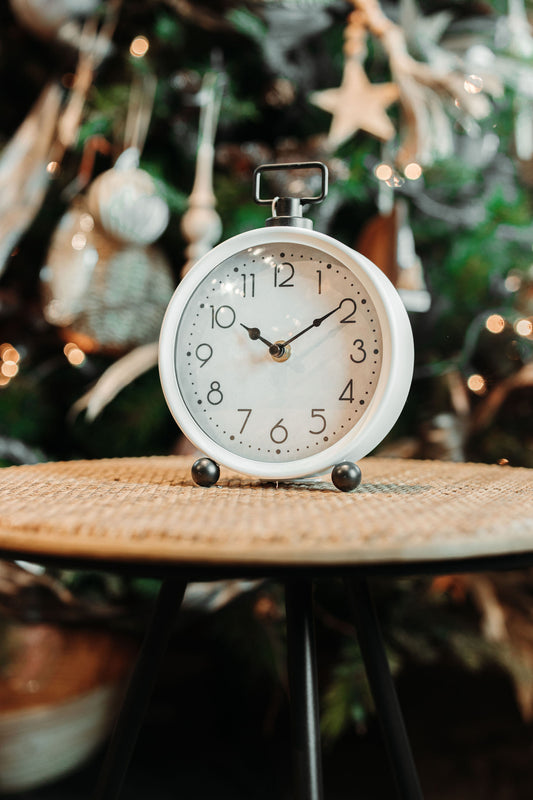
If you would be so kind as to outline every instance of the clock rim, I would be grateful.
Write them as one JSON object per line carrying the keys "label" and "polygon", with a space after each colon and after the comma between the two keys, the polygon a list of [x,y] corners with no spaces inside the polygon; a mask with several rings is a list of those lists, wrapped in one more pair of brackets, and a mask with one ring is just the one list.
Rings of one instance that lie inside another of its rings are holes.
{"label": "clock rim", "polygon": [[[219,463],[241,473],[267,479],[294,479],[320,474],[344,460],[356,461],[367,455],[386,437],[401,414],[411,385],[414,361],[414,348],[411,328],[406,309],[396,289],[383,272],[366,257],[330,236],[314,230],[284,226],[277,226],[250,230],[227,239],[200,258],[177,287],[169,303],[162,323],[159,344],[159,370],[162,390],[174,420],[188,439],[202,452]],[[175,343],[181,315],[197,286],[211,271],[232,255],[247,248],[271,242],[306,245],[318,248],[337,259],[361,279],[378,311],[383,341],[383,360],[377,388],[367,409],[361,419],[339,440],[318,453],[303,458],[280,462],[260,461],[235,454],[212,439],[198,424],[182,397],[175,366]]]}

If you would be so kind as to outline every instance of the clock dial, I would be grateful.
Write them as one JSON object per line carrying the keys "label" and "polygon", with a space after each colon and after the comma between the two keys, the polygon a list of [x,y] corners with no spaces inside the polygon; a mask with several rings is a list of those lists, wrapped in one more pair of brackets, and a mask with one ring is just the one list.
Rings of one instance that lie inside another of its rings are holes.
{"label": "clock dial", "polygon": [[343,263],[315,247],[296,243],[265,243],[238,251],[217,265],[195,286],[181,313],[174,348],[175,377],[188,412],[205,434],[220,446],[238,456],[263,462],[289,462],[315,455],[337,443],[362,421],[368,412],[377,389],[383,362],[383,336],[374,299],[365,282]]}

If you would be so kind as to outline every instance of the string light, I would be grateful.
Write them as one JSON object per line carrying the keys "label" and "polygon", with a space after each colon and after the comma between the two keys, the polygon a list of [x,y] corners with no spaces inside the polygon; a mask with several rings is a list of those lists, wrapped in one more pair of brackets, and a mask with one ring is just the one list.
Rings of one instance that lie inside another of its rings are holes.
{"label": "string light", "polygon": [[412,162],[407,164],[404,170],[405,177],[410,180],[416,180],[420,178],[423,171],[421,165],[416,162]]}
{"label": "string light", "polygon": [[81,366],[85,362],[86,358],[85,354],[75,343],[69,342],[71,343],[67,343],[63,349],[64,354],[71,365],[76,366]]}
{"label": "string light", "polygon": [[82,233],[78,232],[72,237],[71,244],[74,249],[80,251],[86,246],[87,242],[87,237]]}
{"label": "string light", "polygon": [[504,330],[505,326],[505,319],[501,315],[497,314],[491,314],[487,319],[485,325],[488,331],[494,334],[499,334]]}
{"label": "string light", "polygon": [[533,322],[529,319],[520,319],[515,323],[514,328],[517,334],[523,337],[529,337],[533,332]]}
{"label": "string light", "polygon": [[378,179],[383,181],[387,181],[391,179],[393,175],[393,170],[390,165],[385,163],[381,163],[375,168],[374,173]]}
{"label": "string light", "polygon": [[1,357],[3,361],[8,362],[18,363],[20,359],[20,353],[12,346],[8,345],[3,347]]}
{"label": "string light", "polygon": [[477,374],[473,374],[468,378],[467,383],[468,388],[475,394],[483,394],[486,390],[486,381],[481,375]]}
{"label": "string light", "polygon": [[57,174],[60,166],[58,161],[51,161],[47,164],[46,169],[49,174],[53,176]]}
{"label": "string light", "polygon": [[17,364],[11,361],[4,361],[0,367],[1,374],[10,379],[15,376],[19,372],[19,368]]}
{"label": "string light", "polygon": [[149,43],[148,39],[144,36],[140,35],[135,37],[131,43],[130,48],[130,54],[137,58],[141,58],[145,56],[148,51],[149,47]]}
{"label": "string light", "polygon": [[505,458],[500,458],[497,463],[502,466],[505,466],[509,464],[509,459]]}
{"label": "string light", "polygon": [[20,354],[12,344],[6,342],[0,345],[0,387],[4,387],[8,385],[11,379],[16,376],[19,371]]}

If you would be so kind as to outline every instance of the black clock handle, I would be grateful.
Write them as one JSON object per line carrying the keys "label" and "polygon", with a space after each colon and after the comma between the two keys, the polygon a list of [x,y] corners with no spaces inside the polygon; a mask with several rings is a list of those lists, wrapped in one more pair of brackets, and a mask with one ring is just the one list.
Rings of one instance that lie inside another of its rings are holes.
{"label": "black clock handle", "polygon": [[[327,196],[328,188],[328,168],[324,163],[317,161],[311,161],[307,162],[299,162],[275,164],[266,164],[258,166],[254,172],[254,200],[257,204],[264,205],[271,205],[274,201],[291,200],[296,200],[302,205],[321,202]],[[261,176],[264,172],[271,171],[280,171],[309,170],[316,169],[320,171],[322,178],[321,189],[320,194],[309,197],[284,197],[262,198],[260,191]]]}

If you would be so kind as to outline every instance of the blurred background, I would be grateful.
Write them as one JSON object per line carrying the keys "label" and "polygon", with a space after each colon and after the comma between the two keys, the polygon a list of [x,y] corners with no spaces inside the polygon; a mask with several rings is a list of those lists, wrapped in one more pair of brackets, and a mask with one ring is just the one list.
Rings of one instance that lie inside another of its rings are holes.
{"label": "blurred background", "polygon": [[[188,447],[166,408],[156,368],[158,329],[172,292],[192,263],[221,239],[263,225],[267,212],[252,201],[252,171],[262,163],[321,160],[330,168],[328,199],[308,211],[316,227],[369,256],[395,283],[410,314],[416,345],[415,377],[406,409],[377,454],[533,467],[533,221],[533,5],[525,0],[382,1],[372,0],[11,0],[0,5],[0,458],[1,467],[45,461],[181,453]],[[529,572],[398,581],[375,585],[379,610],[427,799],[530,798],[533,769],[533,584]],[[48,799],[89,797],[117,696],[131,663],[158,584],[152,580],[0,563],[0,794]],[[192,586],[143,732],[125,797],[213,796],[259,798],[290,794],[283,596],[278,586],[263,582]],[[342,588],[328,581],[316,589],[326,787],[332,796],[389,797],[392,791]],[[275,195],[301,195],[315,188],[291,172],[278,174]]]}

